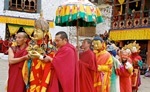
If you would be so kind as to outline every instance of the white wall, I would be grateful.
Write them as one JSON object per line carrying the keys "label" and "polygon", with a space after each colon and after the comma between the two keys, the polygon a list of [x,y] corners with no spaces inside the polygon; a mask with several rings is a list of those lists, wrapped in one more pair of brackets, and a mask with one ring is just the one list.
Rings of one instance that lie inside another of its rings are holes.
{"label": "white wall", "polygon": [[[54,20],[55,16],[55,14],[57,7],[65,1],[67,0],[42,0],[42,4],[41,6],[43,13],[45,19],[48,20]],[[30,13],[20,12],[16,11],[4,10],[4,0],[0,0],[0,15],[8,16],[17,17],[24,18],[37,19],[41,16],[40,15],[39,13]],[[69,35],[68,31],[66,27],[61,27],[55,26],[55,28],[51,28],[50,31],[53,38],[54,38],[55,34],[59,31],[66,31],[68,34]],[[1,25],[1,26],[5,27],[5,24]],[[0,29],[3,31],[5,31],[5,29]],[[1,33],[0,36],[6,35],[4,34],[2,35]]]}
{"label": "white wall", "polygon": [[[44,16],[45,19],[50,20],[55,20],[56,12],[57,7],[61,4],[67,0],[43,0],[42,4],[42,8]],[[54,38],[56,33],[60,31],[65,31],[68,35],[69,37],[69,31],[67,27],[65,27],[55,26],[54,28],[50,28],[50,32],[52,36],[53,40]]]}
{"label": "white wall", "polygon": [[[44,17],[47,20],[55,20],[55,18],[56,14],[55,14],[57,7],[61,4],[67,0],[42,0],[42,4],[41,7],[43,11]],[[10,16],[17,17],[25,18],[38,19],[40,15],[38,14],[40,13],[29,13],[21,12],[6,10],[4,12],[4,0],[0,0],[0,15]],[[105,31],[106,30],[108,31],[110,28],[111,7],[110,6],[106,8],[107,9],[103,8],[101,10],[102,14],[105,19],[105,22],[97,25],[96,29],[96,33],[99,34],[103,34]],[[65,31],[68,35],[70,39],[71,43],[75,45],[76,43],[76,28],[64,27],[55,26],[54,28],[50,28],[50,33],[51,33],[53,40],[55,36],[55,34],[59,31]],[[4,38],[5,34],[5,29],[6,25],[4,24],[0,24],[1,31],[4,33],[1,33],[0,31],[0,36]]]}
{"label": "white wall", "polygon": [[101,5],[99,6],[101,11],[101,12],[104,19],[104,22],[99,24],[97,24],[96,29],[96,34],[103,34],[106,30],[108,32],[110,30],[111,24],[112,8],[112,6],[108,5]]}
{"label": "white wall", "polygon": [[5,23],[0,23],[0,36],[4,41],[5,37],[5,29],[6,27]]}

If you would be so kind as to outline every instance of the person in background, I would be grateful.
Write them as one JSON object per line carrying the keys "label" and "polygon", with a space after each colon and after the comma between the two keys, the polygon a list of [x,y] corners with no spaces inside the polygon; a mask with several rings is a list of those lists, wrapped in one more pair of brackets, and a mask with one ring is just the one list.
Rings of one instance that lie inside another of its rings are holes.
{"label": "person in background", "polygon": [[0,38],[0,53],[2,53],[2,49],[3,41],[1,37]]}
{"label": "person in background", "polygon": [[89,39],[84,39],[82,43],[81,49],[82,48],[83,50],[84,51],[79,54],[79,69],[80,75],[79,73],[80,77],[80,86],[81,84],[80,88],[80,92],[94,92],[94,85],[93,87],[94,81],[94,73],[96,73],[97,69],[97,65],[95,55],[91,49],[92,41]]}
{"label": "person in background", "polygon": [[117,73],[116,72],[116,71],[121,65],[120,61],[116,58],[117,52],[116,47],[115,49],[114,44],[109,44],[111,45],[107,45],[107,51],[112,55],[113,63],[112,71],[111,78],[111,83],[110,92],[120,92],[120,86],[119,77]]}
{"label": "person in background", "polygon": [[111,54],[107,51],[106,52],[106,47],[104,42],[102,38],[99,36],[95,36],[93,40],[94,52],[96,54],[96,58],[98,71],[97,78],[96,76],[94,85],[95,89],[96,92],[110,92],[110,90],[111,78],[110,78],[112,70],[113,62]]}
{"label": "person in background", "polygon": [[120,55],[121,67],[117,69],[117,72],[120,78],[120,92],[132,92],[132,89],[131,76],[133,72],[133,68],[131,58],[130,60],[129,53],[125,50],[121,50]]}
{"label": "person in background", "polygon": [[8,51],[8,56],[9,66],[8,77],[8,81],[7,92],[26,92],[25,88],[25,84],[22,77],[22,69],[24,62],[24,61],[28,59],[27,51],[26,50],[27,46],[26,41],[27,41],[27,37],[28,37],[26,33],[22,32],[18,32],[20,33],[17,33],[16,38],[17,46],[10,47]]}
{"label": "person in background", "polygon": [[6,55],[8,55],[9,42],[9,39],[6,38],[3,42],[2,48],[2,52]]}

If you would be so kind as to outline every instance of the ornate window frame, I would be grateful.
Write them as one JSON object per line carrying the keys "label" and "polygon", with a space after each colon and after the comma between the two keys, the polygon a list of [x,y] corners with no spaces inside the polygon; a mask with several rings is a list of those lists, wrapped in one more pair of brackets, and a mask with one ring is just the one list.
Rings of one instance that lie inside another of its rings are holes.
{"label": "ornate window frame", "polygon": [[36,13],[37,11],[37,10],[38,6],[37,8],[38,1],[41,1],[39,0],[9,0],[9,10],[19,11],[24,12]]}

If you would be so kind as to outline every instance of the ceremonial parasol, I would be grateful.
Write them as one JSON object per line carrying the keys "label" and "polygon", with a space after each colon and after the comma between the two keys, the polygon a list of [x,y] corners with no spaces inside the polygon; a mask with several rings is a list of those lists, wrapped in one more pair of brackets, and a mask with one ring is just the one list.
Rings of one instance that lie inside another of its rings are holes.
{"label": "ceremonial parasol", "polygon": [[103,19],[100,12],[99,8],[97,7],[93,4],[87,0],[68,0],[57,8],[56,13],[55,24],[58,26],[76,26],[77,30],[77,45],[79,48],[79,41],[78,43],[79,37],[79,29],[78,31],[79,26],[82,27],[87,27],[96,26],[96,24],[103,22]]}

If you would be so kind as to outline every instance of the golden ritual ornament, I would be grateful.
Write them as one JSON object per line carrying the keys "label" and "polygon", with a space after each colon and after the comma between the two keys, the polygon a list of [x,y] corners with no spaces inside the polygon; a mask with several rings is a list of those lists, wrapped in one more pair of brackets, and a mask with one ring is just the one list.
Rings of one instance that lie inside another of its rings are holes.
{"label": "golden ritual ornament", "polygon": [[50,34],[49,31],[49,25],[47,21],[43,18],[43,14],[41,11],[40,16],[40,18],[39,19],[35,21],[35,27],[33,35],[33,36],[34,37],[30,36],[31,40],[27,49],[28,52],[30,57],[33,58],[39,57],[39,55],[43,55],[47,53],[49,51],[47,51],[51,43],[50,44],[51,39],[52,39]]}

